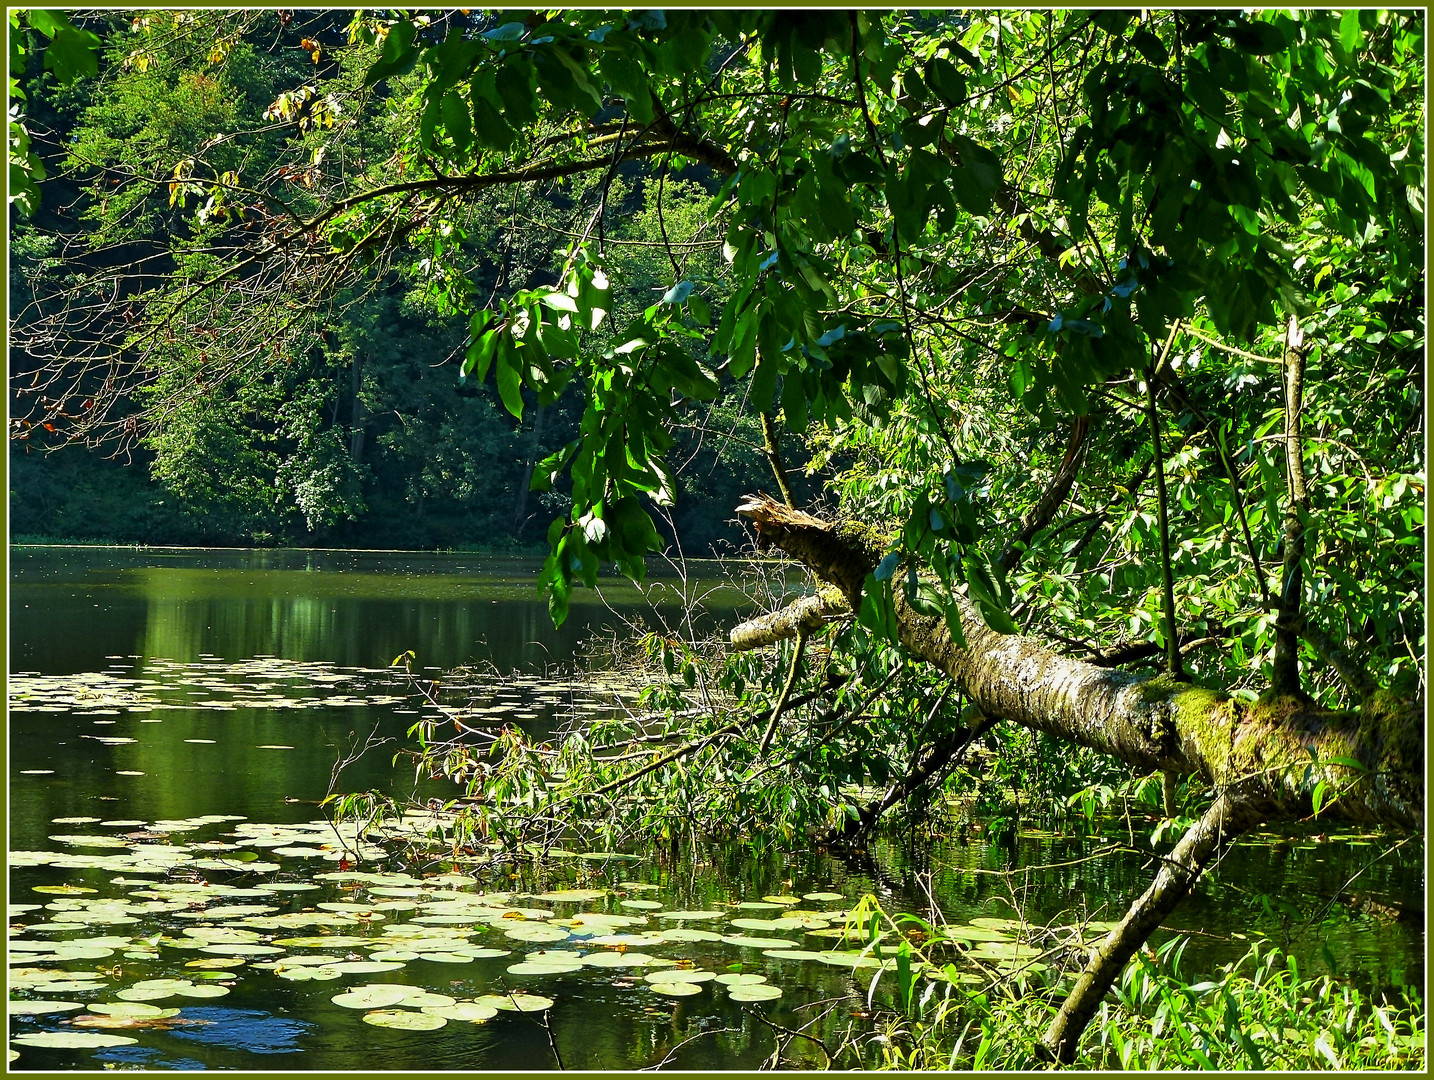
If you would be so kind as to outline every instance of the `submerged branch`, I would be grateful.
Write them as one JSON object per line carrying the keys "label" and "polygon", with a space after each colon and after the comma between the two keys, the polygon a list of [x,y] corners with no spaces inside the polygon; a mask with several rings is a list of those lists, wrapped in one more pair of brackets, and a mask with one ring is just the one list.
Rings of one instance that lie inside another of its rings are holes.
{"label": "submerged branch", "polygon": [[1120,923],[1092,948],[1091,958],[1042,1039],[1040,1048],[1053,1060],[1067,1066],[1075,1060],[1080,1037],[1099,1008],[1101,1001],[1131,958],[1189,891],[1207,865],[1217,860],[1243,832],[1262,821],[1273,808],[1229,794],[1222,794],[1181,840],[1165,860],[1150,887],[1131,906]]}

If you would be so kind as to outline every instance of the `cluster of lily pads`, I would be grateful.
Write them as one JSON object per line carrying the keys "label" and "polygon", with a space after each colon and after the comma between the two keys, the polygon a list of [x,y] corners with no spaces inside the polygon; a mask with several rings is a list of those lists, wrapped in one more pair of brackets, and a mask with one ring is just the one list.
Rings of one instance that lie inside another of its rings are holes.
{"label": "cluster of lily pads", "polygon": [[[188,1023],[183,1001],[225,996],[240,980],[266,978],[318,983],[375,977],[417,964],[476,967],[463,997],[401,982],[362,982],[335,990],[332,1004],[361,1011],[368,1025],[430,1031],[452,1022],[483,1023],[505,1011],[532,1012],[554,1007],[563,978],[599,977],[662,998],[693,998],[709,990],[740,1004],[776,1001],[784,991],[758,970],[805,962],[870,974],[892,965],[891,952],[872,948],[869,929],[848,926],[848,898],[830,889],[746,898],[704,908],[667,907],[659,885],[630,879],[634,856],[610,852],[547,851],[554,866],[569,860],[583,879],[624,877],[601,887],[553,889],[541,892],[483,891],[472,875],[451,870],[431,876],[377,868],[385,850],[325,820],[286,825],[253,823],[234,816],[210,815],[180,820],[61,818],[51,839],[65,850],[11,852],[11,866],[30,875],[61,870],[68,880],[29,886],[35,901],[9,905],[11,1015],[26,1028],[12,1039],[15,1046],[97,1048],[136,1038],[129,1031],[164,1030]],[[983,919],[955,931],[971,946],[971,976],[1038,961],[1029,946],[1019,945],[1010,920]],[[431,815],[414,813],[391,827],[421,834],[433,828]]]}
{"label": "cluster of lily pads", "polygon": [[[113,717],[134,716],[147,723],[161,722],[165,712],[174,710],[228,712],[243,709],[287,710],[371,706],[389,707],[394,715],[428,716],[436,720],[461,718],[468,727],[514,722],[559,721],[568,716],[588,716],[635,699],[640,688],[620,673],[592,673],[569,679],[520,674],[504,675],[467,668],[436,679],[437,671],[416,673],[418,682],[402,667],[382,669],[345,667],[318,661],[297,661],[265,656],[234,662],[207,655],[195,661],[115,656],[107,670],[56,675],[20,671],[9,676],[8,697],[13,709],[36,713],[62,713],[91,718],[96,725],[115,725]],[[136,743],[134,736],[99,733],[86,736],[109,746]]]}
{"label": "cluster of lily pads", "polygon": [[33,712],[61,712],[84,716],[113,716],[121,713],[154,714],[172,710],[232,711],[237,708],[300,709],[319,703],[329,706],[401,705],[408,699],[400,672],[380,669],[342,668],[329,663],[260,657],[235,662],[209,656],[188,663],[159,657],[140,660],[136,657],[113,657],[108,670],[59,675],[21,672],[11,674],[8,693],[12,708]]}

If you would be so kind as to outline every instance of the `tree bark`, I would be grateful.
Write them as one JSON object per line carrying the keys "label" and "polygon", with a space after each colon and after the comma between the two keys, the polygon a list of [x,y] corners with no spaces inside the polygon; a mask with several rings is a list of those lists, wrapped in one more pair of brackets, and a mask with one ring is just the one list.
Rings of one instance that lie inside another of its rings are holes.
{"label": "tree bark", "polygon": [[350,429],[349,454],[351,462],[355,465],[362,464],[365,436],[362,398],[360,393],[362,386],[362,358],[359,352],[355,351],[351,365],[350,382]]}
{"label": "tree bark", "polygon": [[1279,693],[1299,694],[1298,652],[1300,609],[1304,584],[1305,526],[1300,517],[1311,509],[1304,476],[1301,423],[1304,363],[1303,334],[1299,331],[1296,318],[1291,315],[1283,359],[1283,374],[1285,398],[1285,442],[1288,500],[1285,513],[1283,574],[1272,668],[1271,684]]}
{"label": "tree bark", "polygon": [[1257,802],[1223,793],[1167,856],[1150,887],[1132,905],[1120,923],[1092,949],[1090,960],[1042,1039],[1041,1048],[1053,1060],[1067,1066],[1075,1060],[1080,1037],[1103,999],[1130,959],[1185,896],[1208,864],[1218,859],[1243,832],[1264,820],[1266,808]]}
{"label": "tree bark", "polygon": [[544,406],[540,403],[535,406],[533,427],[529,436],[529,443],[522,481],[519,486],[518,500],[514,513],[514,537],[521,537],[529,517],[527,508],[533,473],[541,455],[541,442],[545,412]]}
{"label": "tree bark", "polygon": [[851,612],[840,590],[829,587],[798,600],[779,610],[743,622],[730,631],[729,640],[739,650],[757,648],[797,636],[799,632],[815,632],[829,620]]}
{"label": "tree bark", "polygon": [[1040,531],[1048,526],[1068,496],[1079,470],[1090,419],[1089,414],[1074,419],[1065,455],[1043,495],[996,561],[996,565],[1004,572],[1009,573],[1019,564],[1031,539]]}
{"label": "tree bark", "polygon": [[[1162,675],[1148,680],[1057,655],[1033,639],[991,631],[970,601],[955,595],[965,644],[955,644],[944,619],[919,614],[898,586],[891,591],[899,641],[917,657],[943,670],[987,721],[1007,720],[1112,755],[1142,770],[1195,776],[1214,789],[1215,801],[1166,858],[1151,885],[1096,950],[1039,1045],[1054,1062],[1072,1063],[1082,1034],[1129,959],[1188,892],[1206,866],[1221,855],[1240,833],[1263,821],[1314,816],[1422,827],[1424,792],[1424,705],[1375,692],[1356,713],[1319,712],[1297,695],[1275,695],[1254,704]],[[778,547],[797,558],[836,588],[825,597],[805,597],[786,611],[746,624],[733,640],[760,644],[762,629],[773,631],[829,611],[838,593],[851,610],[859,610],[861,591],[886,546],[870,526],[827,522],[762,497],[749,497],[738,510],[756,523],[760,545]],[[945,757],[934,745],[912,772],[934,774]]]}
{"label": "tree bark", "polygon": [[[943,620],[915,612],[898,586],[893,593],[899,640],[916,656],[943,670],[987,718],[1007,720],[1111,755],[1143,771],[1166,771],[1195,776],[1219,793],[1239,783],[1248,797],[1269,805],[1273,816],[1299,820],[1314,814],[1317,790],[1322,816],[1352,821],[1422,827],[1424,735],[1422,703],[1376,692],[1355,712],[1325,712],[1289,695],[1248,702],[1223,693],[1158,676],[1147,679],[1060,656],[1033,639],[991,631],[969,600],[956,595],[966,645],[956,646]],[[756,523],[760,543],[785,550],[839,590],[851,610],[858,610],[863,583],[882,555],[882,545],[869,526],[831,523],[762,497],[749,497],[738,510]],[[750,644],[760,641],[748,623],[743,639]],[[799,601],[829,611],[829,602]]]}

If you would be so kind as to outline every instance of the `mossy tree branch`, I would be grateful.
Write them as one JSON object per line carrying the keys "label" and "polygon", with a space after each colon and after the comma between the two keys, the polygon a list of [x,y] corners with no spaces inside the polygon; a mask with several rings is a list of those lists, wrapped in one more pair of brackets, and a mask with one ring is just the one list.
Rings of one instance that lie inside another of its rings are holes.
{"label": "mossy tree branch", "polygon": [[[1251,702],[1161,676],[1150,680],[1061,656],[1032,638],[998,633],[987,626],[973,604],[956,595],[966,645],[955,645],[943,620],[916,612],[897,588],[893,597],[899,639],[915,656],[943,670],[986,717],[1010,721],[1109,754],[1144,772],[1159,770],[1194,776],[1219,792],[1238,781],[1279,817],[1299,820],[1315,813],[1315,791],[1339,795],[1322,799],[1321,814],[1335,818],[1418,827],[1423,823],[1423,704],[1377,693],[1357,712],[1327,712],[1291,698]],[[854,611],[859,608],[863,582],[881,556],[882,544],[871,527],[843,526],[791,510],[770,499],[751,498],[739,510],[757,524],[759,538],[789,553],[837,588]]]}

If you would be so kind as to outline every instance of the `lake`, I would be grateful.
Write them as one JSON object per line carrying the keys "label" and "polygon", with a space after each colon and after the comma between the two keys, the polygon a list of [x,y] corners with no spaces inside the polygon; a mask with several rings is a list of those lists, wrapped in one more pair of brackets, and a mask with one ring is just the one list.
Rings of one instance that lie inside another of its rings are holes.
{"label": "lake", "polygon": [[[10,549],[10,793],[12,1069],[207,1068],[268,1070],[758,1068],[773,1054],[775,1025],[810,1028],[832,1042],[864,1030],[875,961],[845,948],[842,915],[870,892],[890,910],[929,914],[926,888],[950,921],[984,920],[994,971],[1021,914],[1040,924],[1117,918],[1151,873],[1134,853],[1065,866],[1098,842],[1028,829],[1010,846],[938,841],[916,852],[887,837],[859,864],[811,852],[787,858],[756,843],[713,845],[672,858],[648,852],[561,852],[541,868],[523,866],[477,879],[451,864],[348,865],[317,804],[333,789],[444,798],[455,793],[390,763],[415,720],[436,714],[395,660],[411,652],[414,671],[430,677],[463,665],[465,697],[493,723],[516,722],[538,735],[573,710],[600,707],[603,692],[573,673],[577,661],[601,667],[605,641],[631,627],[681,623],[695,594],[706,600],[698,629],[723,629],[752,611],[751,604],[717,564],[691,564],[688,578],[661,574],[644,590],[613,578],[598,594],[578,589],[567,626],[555,631],[535,587],[539,561],[460,554],[21,547]],[[1385,904],[1423,906],[1423,849],[1416,841],[1391,854],[1382,840],[1350,831],[1330,840],[1306,833],[1252,837],[1177,911],[1172,925],[1191,934],[1185,969],[1204,972],[1242,956],[1257,929],[1289,928],[1303,971],[1319,973],[1327,947],[1340,973],[1364,987],[1424,978],[1423,927],[1344,911],[1302,927],[1346,886]],[[98,1007],[112,1026],[79,1028],[64,1021]],[[788,1058],[820,1066],[821,1051],[796,1039]],[[335,765],[366,741],[387,741],[335,775]]]}

